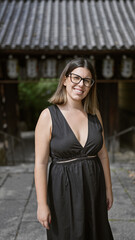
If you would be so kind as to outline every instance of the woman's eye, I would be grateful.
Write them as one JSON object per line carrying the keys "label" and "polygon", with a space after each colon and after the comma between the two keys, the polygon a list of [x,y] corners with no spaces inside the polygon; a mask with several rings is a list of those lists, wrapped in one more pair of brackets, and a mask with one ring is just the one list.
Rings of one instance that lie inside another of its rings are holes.
{"label": "woman's eye", "polygon": [[85,79],[85,83],[86,82],[90,83],[92,81],[88,79]]}
{"label": "woman's eye", "polygon": [[85,79],[84,81],[88,83],[91,82],[89,80]]}

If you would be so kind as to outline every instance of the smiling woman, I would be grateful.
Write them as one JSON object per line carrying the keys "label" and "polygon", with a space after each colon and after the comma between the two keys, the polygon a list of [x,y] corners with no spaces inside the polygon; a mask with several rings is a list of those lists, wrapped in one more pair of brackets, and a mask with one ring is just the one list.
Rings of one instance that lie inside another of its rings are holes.
{"label": "smiling woman", "polygon": [[[108,219],[107,211],[111,208],[113,201],[109,162],[104,140],[104,132],[101,117],[97,108],[96,93],[96,81],[93,67],[87,59],[78,58],[69,62],[63,71],[56,91],[49,101],[53,104],[41,112],[35,131],[35,178],[38,206],[37,216],[39,221],[47,230],[47,234],[48,240],[108,240],[113,240],[113,238]],[[47,167],[49,154],[52,159],[50,167],[48,185],[47,184]]]}
{"label": "smiling woman", "polygon": [[[53,104],[61,104],[59,105],[65,104],[67,100],[67,96],[66,89],[64,83],[67,77],[68,79],[69,75],[71,80],[72,80],[72,73],[76,74],[78,75],[80,71],[79,72],[78,68],[82,68],[85,69],[86,73],[85,79],[86,77],[90,78],[93,83],[92,85],[88,87],[85,89],[90,90],[89,87],[91,88],[91,91],[89,91],[89,94],[84,98],[82,102],[83,102],[84,110],[87,112],[94,114],[96,113],[96,109],[98,108],[96,92],[96,83],[95,72],[90,62],[82,58],[78,58],[78,59],[73,60],[67,64],[62,73],[60,77],[60,80],[56,91],[53,96],[49,99],[49,102]],[[77,82],[76,87],[78,87],[79,86]],[[79,77],[81,77],[80,74]],[[82,81],[79,83],[80,84]],[[87,75],[88,73],[88,77]],[[84,86],[85,88],[85,85]]]}
{"label": "smiling woman", "polygon": [[[66,90],[67,98],[69,98],[69,96],[72,98],[77,100],[78,98],[78,101],[81,101],[87,97],[89,92],[90,92],[91,84],[90,84],[92,77],[90,72],[87,68],[79,67],[75,69],[68,75],[67,74],[64,82],[64,86],[66,86]],[[81,75],[81,76],[79,75],[80,73]],[[84,77],[81,77],[82,76]],[[69,102],[69,99],[68,100]]]}

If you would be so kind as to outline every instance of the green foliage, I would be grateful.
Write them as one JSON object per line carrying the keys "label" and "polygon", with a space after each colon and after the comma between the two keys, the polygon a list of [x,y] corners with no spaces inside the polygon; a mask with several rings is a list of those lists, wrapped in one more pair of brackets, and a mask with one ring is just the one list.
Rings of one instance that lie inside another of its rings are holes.
{"label": "green foliage", "polygon": [[20,110],[21,120],[25,121],[27,125],[29,130],[35,129],[34,128],[38,118],[41,111],[49,105],[48,100],[53,94],[55,91],[57,87],[58,81],[57,79],[40,79],[39,82],[21,82],[18,84],[18,88],[20,105]]}

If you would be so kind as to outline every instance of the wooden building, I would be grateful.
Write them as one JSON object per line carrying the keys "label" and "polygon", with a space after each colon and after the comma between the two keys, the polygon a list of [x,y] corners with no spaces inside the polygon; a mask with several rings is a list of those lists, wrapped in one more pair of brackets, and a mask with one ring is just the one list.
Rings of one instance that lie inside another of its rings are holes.
{"label": "wooden building", "polygon": [[[17,130],[17,124],[19,116],[17,86],[19,81],[33,82],[33,84],[41,78],[50,78],[59,77],[60,73],[67,61],[75,57],[80,56],[88,57],[94,65],[96,70],[98,95],[106,136],[109,136],[120,129],[119,114],[119,91],[121,91],[120,99],[123,98],[121,89],[128,85],[126,95],[130,95],[130,86],[135,90],[135,4],[135,0],[49,0],[0,0],[0,91],[1,95],[0,104],[0,127],[9,133],[16,134]],[[134,102],[134,93],[132,90],[132,98]],[[124,109],[124,103],[121,103],[122,108]],[[135,107],[131,110],[135,113]],[[128,108],[128,104],[126,101],[126,108]]]}

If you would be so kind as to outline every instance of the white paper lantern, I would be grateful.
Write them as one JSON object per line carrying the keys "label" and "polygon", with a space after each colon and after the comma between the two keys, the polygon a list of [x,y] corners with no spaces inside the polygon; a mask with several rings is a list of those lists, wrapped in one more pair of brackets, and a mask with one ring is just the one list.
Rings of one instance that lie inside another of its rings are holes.
{"label": "white paper lantern", "polygon": [[106,78],[112,78],[114,74],[114,60],[109,56],[107,56],[103,61],[102,71],[102,75]]}
{"label": "white paper lantern", "polygon": [[52,77],[52,59],[47,59],[47,77]]}
{"label": "white paper lantern", "polygon": [[16,59],[10,58],[12,59],[8,59],[7,64],[7,74],[9,78],[14,79],[18,77],[18,60]]}
{"label": "white paper lantern", "polygon": [[56,69],[57,63],[56,59],[52,59],[51,62],[51,75],[52,79],[54,77],[56,77]]}
{"label": "white paper lantern", "polygon": [[132,59],[127,57],[124,55],[122,59],[121,66],[121,76],[125,78],[130,78],[132,76],[133,70],[133,60]]}
{"label": "white paper lantern", "polygon": [[27,66],[26,64],[27,70],[27,76],[30,78],[36,78],[38,74],[37,69],[37,60],[35,59],[28,59],[27,62]]}
{"label": "white paper lantern", "polygon": [[50,77],[51,78],[56,77],[57,72],[56,71],[56,66],[57,62],[56,59],[46,59],[48,60],[44,60],[42,63],[42,76],[45,77]]}

